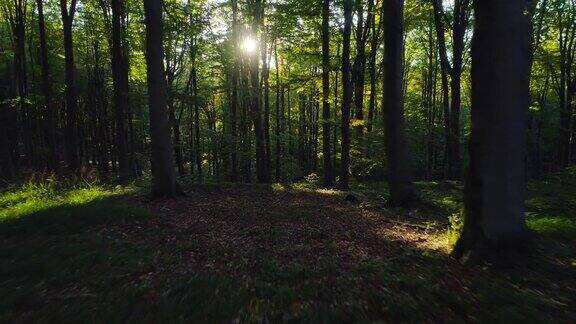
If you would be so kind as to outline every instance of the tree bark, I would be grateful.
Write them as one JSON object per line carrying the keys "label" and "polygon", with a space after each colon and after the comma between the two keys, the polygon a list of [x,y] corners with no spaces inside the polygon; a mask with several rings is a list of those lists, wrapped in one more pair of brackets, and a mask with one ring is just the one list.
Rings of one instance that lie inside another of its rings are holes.
{"label": "tree bark", "polygon": [[191,58],[192,66],[191,70],[192,76],[193,102],[194,112],[194,116],[195,152],[195,158],[196,166],[198,174],[198,179],[201,183],[203,174],[202,171],[202,147],[200,137],[200,129],[199,102],[198,85],[196,63],[196,46],[195,41],[191,47]]}
{"label": "tree bark", "polygon": [[68,166],[70,170],[75,172],[79,171],[81,164],[78,151],[78,138],[77,134],[78,120],[77,113],[78,115],[77,99],[75,79],[74,52],[73,47],[72,26],[76,8],[77,0],[71,0],[70,9],[67,5],[67,0],[60,0],[60,7],[62,16],[64,40],[65,62],[66,105],[66,154]]}
{"label": "tree bark", "polygon": [[135,176],[133,167],[130,164],[128,138],[127,117],[127,113],[129,102],[128,60],[126,53],[125,27],[123,23],[125,6],[124,0],[112,0],[112,68],[114,99],[116,130],[116,142],[118,157],[118,177],[120,181],[127,181]]}
{"label": "tree bark", "polygon": [[448,75],[451,68],[448,59],[445,37],[445,32],[443,20],[444,16],[443,5],[443,0],[433,0],[434,16],[435,26],[437,38],[441,72],[441,80],[442,102],[444,122],[445,148],[445,171],[446,175],[450,176],[452,172],[452,165],[453,161],[452,152],[452,142],[451,129],[452,131],[450,116],[449,85]]}
{"label": "tree bark", "polygon": [[472,257],[489,259],[504,248],[519,246],[528,233],[525,221],[525,210],[524,199],[525,187],[526,121],[525,117],[529,103],[530,51],[531,29],[529,16],[525,14],[529,0],[474,0],[475,25],[472,46],[472,127],[470,142],[470,164],[467,174],[465,190],[465,221],[463,231],[453,252],[454,256],[465,261]]}
{"label": "tree bark", "polygon": [[404,48],[403,39],[404,33],[403,10],[404,5],[403,0],[385,0],[384,5],[384,58],[386,66],[384,76],[383,110],[384,116],[386,156],[388,165],[388,176],[390,191],[390,203],[395,206],[407,204],[412,200],[414,195],[411,177],[410,159],[404,127],[403,92],[403,64]]}
{"label": "tree bark", "polygon": [[173,148],[170,133],[170,125],[168,120],[167,107],[166,84],[163,59],[163,35],[162,0],[145,0],[144,4],[146,31],[146,54],[150,125],[152,172],[152,197],[159,197],[163,196],[174,197],[180,193],[176,180],[176,175],[174,165]]}
{"label": "tree bark", "polygon": [[48,150],[49,151],[47,165],[50,170],[54,170],[57,168],[56,127],[56,111],[51,106],[51,90],[49,76],[49,68],[47,42],[43,5],[43,0],[36,0],[38,11],[38,22],[40,46],[40,60],[42,77],[42,90],[44,97],[44,111],[45,117],[44,132],[46,135],[46,139]]}
{"label": "tree bark", "polygon": [[283,118],[284,100],[283,87],[281,83],[280,76],[280,64],[278,54],[278,43],[277,40],[274,44],[274,57],[276,65],[276,90],[275,113],[276,117],[275,132],[275,141],[276,145],[275,150],[275,182],[281,182],[282,178],[282,157],[283,147],[282,143],[283,129]]}
{"label": "tree bark", "polygon": [[464,39],[466,31],[470,9],[469,0],[455,0],[454,4],[452,28],[452,67],[450,71],[451,81],[450,85],[451,89],[451,120],[450,122],[451,126],[452,144],[451,149],[452,165],[451,176],[457,179],[461,178],[460,129],[461,92],[461,78],[463,66],[463,55],[465,47]]}
{"label": "tree bark", "polygon": [[[250,71],[251,87],[251,113],[254,126],[256,141],[256,165],[257,181],[260,183],[265,183],[269,182],[266,152],[267,154],[264,126],[260,109],[260,89],[259,66],[259,55],[253,54],[251,57],[251,67]],[[256,38],[261,23],[261,12],[262,0],[255,0],[253,4],[253,13],[252,32]]]}
{"label": "tree bark", "polygon": [[345,190],[349,189],[350,148],[350,116],[352,97],[352,84],[351,77],[350,54],[350,45],[352,18],[352,0],[343,0],[344,10],[344,25],[343,36],[342,63],[341,67],[342,71],[343,97],[341,108],[341,133],[342,143],[340,180],[339,184],[340,188]]}
{"label": "tree bark", "polygon": [[322,125],[323,147],[323,160],[324,176],[323,178],[325,186],[332,186],[334,181],[334,175],[331,154],[331,122],[329,97],[330,95],[330,81],[329,77],[330,69],[330,49],[329,45],[330,39],[329,21],[330,11],[330,0],[323,0],[322,5],[322,87]]}
{"label": "tree bark", "polygon": [[262,69],[263,99],[262,101],[264,110],[263,129],[264,134],[266,151],[265,158],[266,170],[267,174],[266,176],[269,180],[271,177],[271,154],[270,131],[270,99],[269,64],[268,60],[269,58],[267,48],[266,33],[264,29],[264,7],[263,5],[261,16],[262,14],[261,21],[262,27],[260,47],[261,47]]}
{"label": "tree bark", "polygon": [[356,54],[353,65],[352,72],[352,77],[354,89],[354,109],[355,107],[354,117],[357,121],[356,132],[356,136],[358,139],[362,138],[365,126],[364,123],[364,113],[363,109],[365,81],[366,52],[366,42],[369,35],[372,17],[373,4],[373,0],[368,0],[368,16],[365,22],[364,19],[364,9],[362,1],[357,4],[356,41]]}
{"label": "tree bark", "polygon": [[[12,122],[10,114],[11,108],[6,102],[0,102],[0,180],[11,181],[16,177],[16,169],[13,157],[13,143],[11,143],[10,128],[9,126]],[[4,88],[4,83],[0,88]],[[6,95],[4,92],[2,95]]]}
{"label": "tree bark", "polygon": [[238,20],[237,16],[238,9],[237,0],[232,0],[231,4],[232,6],[232,36],[233,58],[233,62],[231,74],[231,95],[230,112],[231,116],[230,119],[231,147],[231,182],[237,182],[238,180],[237,135],[237,122],[238,100],[238,71],[239,67],[238,52]]}
{"label": "tree bark", "polygon": [[376,66],[377,54],[380,41],[380,37],[382,28],[382,21],[381,19],[376,28],[376,19],[373,18],[371,21],[371,33],[370,46],[369,69],[370,86],[369,107],[368,112],[367,131],[371,132],[373,128],[374,118],[376,110],[376,93],[377,71]]}

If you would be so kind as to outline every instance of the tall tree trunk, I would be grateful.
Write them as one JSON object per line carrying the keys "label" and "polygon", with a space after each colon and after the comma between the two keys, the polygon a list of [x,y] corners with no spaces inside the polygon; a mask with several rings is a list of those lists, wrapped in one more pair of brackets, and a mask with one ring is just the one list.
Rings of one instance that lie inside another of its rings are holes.
{"label": "tall tree trunk", "polygon": [[118,157],[118,177],[120,181],[125,181],[134,177],[134,170],[130,163],[128,144],[127,111],[129,104],[128,59],[126,53],[125,27],[123,23],[125,7],[124,0],[112,0],[112,70],[114,93],[115,121],[116,121],[116,142]]}
{"label": "tall tree trunk", "polygon": [[[262,74],[263,94],[262,92],[263,100],[262,100],[264,112],[263,128],[266,148],[265,161],[267,174],[266,176],[269,180],[271,176],[271,154],[270,131],[270,99],[269,64],[269,59],[266,40],[266,32],[263,27],[260,44],[262,61]],[[264,19],[264,8],[262,8],[262,26]]]}
{"label": "tall tree trunk", "polygon": [[[12,109],[7,102],[0,102],[0,180],[11,181],[16,177],[16,168],[13,157],[13,143],[11,143],[12,138],[9,133],[10,131],[10,124],[12,124],[12,119],[10,113]],[[2,95],[8,97],[4,92]],[[0,88],[4,88],[4,83]]]}
{"label": "tall tree trunk", "polygon": [[282,154],[283,150],[282,143],[283,129],[282,131],[283,123],[283,112],[284,98],[283,89],[280,78],[280,66],[278,54],[278,42],[276,41],[274,45],[274,57],[276,65],[276,90],[275,113],[276,117],[275,134],[275,182],[281,182],[282,178]]}
{"label": "tall tree trunk", "polygon": [[[334,120],[337,120],[338,116],[338,108],[339,110],[338,103],[339,91],[338,87],[339,83],[339,70],[335,70],[334,73]],[[338,127],[334,127],[333,133],[333,159],[334,171],[337,167],[338,147]],[[341,47],[338,43],[336,58],[340,56],[340,51]]]}
{"label": "tall tree trunk", "polygon": [[66,141],[65,139],[67,161],[69,169],[76,172],[80,169],[80,159],[78,149],[79,144],[77,135],[78,121],[78,111],[75,78],[74,53],[73,49],[72,26],[76,8],[77,0],[71,0],[70,9],[67,5],[67,0],[60,0],[60,4],[63,26],[64,41],[65,63],[66,104]]}
{"label": "tall tree trunk", "polygon": [[377,71],[376,66],[378,47],[379,49],[380,38],[383,20],[381,19],[376,28],[376,19],[372,17],[371,22],[371,33],[370,46],[369,69],[370,86],[369,107],[368,112],[367,131],[371,133],[373,126],[374,118],[376,110],[376,93]]}
{"label": "tall tree trunk", "polygon": [[91,94],[87,101],[91,103],[94,111],[95,118],[93,124],[86,126],[95,128],[94,135],[95,145],[91,145],[96,148],[97,156],[96,160],[99,172],[101,176],[105,176],[109,171],[109,150],[107,134],[108,130],[108,121],[106,92],[104,72],[101,65],[101,60],[98,40],[94,42],[93,46],[94,54],[94,66],[90,82],[92,87],[90,92]]}
{"label": "tall tree trunk", "polygon": [[145,0],[144,4],[146,31],[146,54],[149,108],[151,144],[152,176],[152,196],[157,197],[163,196],[176,197],[180,192],[178,187],[174,165],[173,148],[170,133],[170,126],[167,111],[166,83],[163,59],[163,35],[162,0]]}
{"label": "tall tree trunk", "polygon": [[176,109],[173,95],[169,95],[168,103],[169,121],[172,127],[173,139],[174,155],[178,173],[179,177],[183,177],[187,174],[184,166],[184,160],[183,155],[181,135],[179,119],[176,116]]}
{"label": "tall tree trunk", "polygon": [[233,63],[231,75],[231,92],[230,115],[231,151],[231,182],[238,182],[238,169],[237,146],[237,122],[238,100],[238,75],[239,61],[237,57],[241,53],[238,53],[238,27],[237,10],[238,12],[237,0],[232,0],[232,29]]}
{"label": "tall tree trunk", "polygon": [[202,179],[202,148],[200,138],[200,118],[199,109],[200,111],[199,102],[198,85],[196,63],[196,46],[195,42],[192,46],[192,55],[191,59],[192,63],[192,71],[191,69],[192,77],[193,98],[194,114],[194,124],[195,132],[194,130],[195,138],[195,159],[198,175],[198,179],[201,183]]}
{"label": "tall tree trunk", "polygon": [[356,135],[359,139],[362,137],[364,130],[364,113],[363,109],[365,81],[366,49],[366,42],[368,38],[370,30],[371,22],[373,15],[373,0],[368,0],[368,16],[365,22],[364,19],[364,6],[361,0],[357,5],[357,15],[356,38],[356,56],[354,60],[352,71],[352,78],[354,89],[354,104],[355,110],[354,117],[357,122],[356,131]]}
{"label": "tall tree trunk", "polygon": [[470,164],[467,174],[465,193],[465,221],[462,234],[453,252],[454,256],[465,260],[470,257],[491,258],[500,249],[521,244],[522,239],[527,236],[524,211],[526,134],[525,116],[529,106],[530,49],[531,29],[529,16],[525,15],[529,0],[474,0],[475,25],[472,46],[472,128],[470,142]]}
{"label": "tall tree trunk", "polygon": [[448,59],[446,47],[444,23],[443,22],[444,17],[443,4],[442,0],[433,0],[434,10],[434,18],[438,44],[438,48],[440,60],[441,74],[442,105],[443,109],[445,138],[445,171],[448,176],[452,173],[452,167],[453,159],[451,155],[452,151],[452,143],[450,115],[449,88],[448,74],[451,68]]}
{"label": "tall tree trunk", "polygon": [[330,71],[330,50],[329,46],[330,38],[329,20],[330,12],[330,0],[323,0],[322,7],[322,89],[322,124],[323,146],[323,160],[324,176],[323,178],[325,186],[332,186],[334,181],[334,175],[331,154],[331,134],[330,105],[329,101],[330,91],[330,79],[329,75]]}
{"label": "tall tree trunk", "polygon": [[[256,163],[257,181],[260,183],[265,183],[269,182],[267,166],[266,147],[266,141],[263,121],[262,120],[262,114],[260,110],[260,89],[259,66],[259,55],[256,53],[251,56],[250,68],[251,90],[251,113],[254,126],[256,145]],[[252,32],[254,38],[258,34],[258,30],[261,26],[262,0],[256,0],[252,3],[253,11]]]}
{"label": "tall tree trunk", "polygon": [[34,158],[33,154],[32,135],[32,117],[31,109],[26,108],[27,102],[27,66],[25,46],[26,30],[25,25],[26,21],[27,1],[19,0],[15,0],[11,5],[7,5],[4,12],[9,23],[12,34],[14,79],[17,92],[18,104],[18,108],[14,114],[17,119],[18,112],[20,115],[19,122],[14,124],[15,131],[14,135],[15,139],[14,144],[17,152],[18,145],[17,145],[20,135],[24,146],[24,153],[27,160],[19,161],[19,154],[14,155],[16,166],[24,162],[31,166]]}
{"label": "tall tree trunk", "polygon": [[342,53],[342,73],[343,95],[341,110],[341,132],[342,144],[341,161],[340,188],[345,189],[349,188],[350,147],[350,116],[352,97],[351,66],[350,65],[350,45],[352,18],[352,0],[343,0],[344,12],[343,48]]}
{"label": "tall tree trunk", "polygon": [[242,76],[240,82],[242,91],[241,99],[242,97],[241,105],[240,128],[240,137],[242,141],[242,164],[241,168],[242,176],[242,181],[249,184],[252,180],[252,145],[251,138],[249,134],[250,127],[249,124],[249,109],[250,105],[249,82],[247,75],[249,73],[241,73],[249,71],[249,67],[246,67],[246,64],[242,64],[243,69],[240,74]]}
{"label": "tall tree trunk", "polygon": [[48,150],[49,151],[47,165],[50,170],[54,170],[57,168],[56,127],[56,111],[51,106],[51,90],[49,76],[49,68],[47,42],[45,23],[43,5],[43,0],[36,0],[38,11],[38,22],[40,46],[40,59],[42,78],[42,90],[44,97],[44,113],[45,117],[44,132],[46,135],[46,139]]}
{"label": "tall tree trunk", "polygon": [[386,156],[388,165],[388,177],[390,192],[390,203],[395,206],[402,205],[410,202],[414,197],[411,175],[410,159],[404,126],[403,93],[403,70],[404,48],[403,40],[404,34],[403,9],[404,5],[403,0],[385,0],[384,5],[384,58],[386,66],[384,76],[383,110],[384,116]]}
{"label": "tall tree trunk", "polygon": [[461,179],[460,128],[461,92],[461,77],[463,66],[463,55],[465,47],[464,39],[466,31],[470,9],[470,0],[455,0],[453,12],[452,33],[452,67],[450,71],[451,81],[450,85],[451,89],[451,117],[450,119],[452,140],[451,141],[451,150],[452,164],[451,177]]}
{"label": "tall tree trunk", "polygon": [[27,62],[25,42],[26,42],[26,29],[27,1],[21,0],[14,1],[15,7],[15,31],[14,31],[17,61],[16,71],[21,119],[23,130],[22,134],[26,157],[26,161],[29,166],[35,165],[35,151],[33,141],[32,118],[33,120],[32,110],[28,108],[27,100],[28,94],[28,85]]}

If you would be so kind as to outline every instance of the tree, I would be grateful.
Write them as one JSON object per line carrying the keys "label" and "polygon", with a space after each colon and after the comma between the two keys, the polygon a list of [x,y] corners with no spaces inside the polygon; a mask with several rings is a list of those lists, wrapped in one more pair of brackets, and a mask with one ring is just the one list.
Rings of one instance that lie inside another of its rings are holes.
{"label": "tree", "polygon": [[354,90],[354,117],[357,123],[356,130],[356,135],[358,139],[362,138],[364,130],[364,113],[363,109],[365,80],[366,50],[366,45],[372,24],[374,0],[368,0],[368,4],[367,8],[368,14],[366,21],[364,21],[364,6],[361,0],[357,5],[357,17],[355,39],[356,37],[356,54],[352,68],[352,79]]}
{"label": "tree", "polygon": [[36,0],[38,11],[38,22],[40,46],[40,59],[42,78],[42,90],[44,97],[44,113],[46,117],[44,125],[44,132],[46,135],[47,146],[49,151],[47,164],[50,170],[55,170],[57,166],[56,147],[56,136],[55,109],[51,105],[51,90],[49,72],[49,68],[47,42],[44,14],[44,7],[43,0]]}
{"label": "tree", "polygon": [[238,181],[238,172],[237,135],[237,117],[239,100],[238,99],[238,84],[239,80],[238,75],[239,62],[238,57],[238,44],[239,40],[238,33],[238,5],[237,0],[231,0],[232,14],[232,33],[231,37],[232,47],[232,55],[233,55],[231,76],[230,121],[231,145],[230,160],[231,158],[231,181],[234,182]]}
{"label": "tree", "polygon": [[[433,0],[435,26],[438,42],[438,49],[440,57],[442,81],[442,90],[445,127],[447,173],[449,177],[460,178],[461,168],[460,145],[460,121],[461,99],[461,81],[463,66],[463,55],[465,47],[465,35],[468,23],[470,12],[470,0],[455,0],[453,5],[452,20],[450,23],[452,34],[452,64],[450,64],[446,47],[444,23],[447,18],[444,12],[442,0]],[[450,75],[450,89],[451,95],[449,100],[448,81],[448,75]]]}
{"label": "tree", "polygon": [[[251,102],[251,112],[256,140],[256,168],[258,182],[263,183],[269,182],[268,162],[266,144],[267,146],[262,114],[260,108],[260,89],[259,66],[259,55],[253,53],[250,58]],[[252,30],[253,37],[257,37],[259,28],[261,27],[262,17],[262,0],[254,0],[252,4],[253,15],[252,20]]]}
{"label": "tree", "polygon": [[560,167],[565,167],[572,161],[572,147],[576,141],[572,138],[573,127],[573,113],[572,102],[574,97],[576,97],[576,73],[574,73],[576,58],[576,1],[572,0],[564,1],[552,1],[552,7],[554,10],[555,25],[557,26],[557,40],[559,56],[557,69],[560,71],[553,71],[554,88],[558,96],[560,109],[560,122],[558,134],[559,138],[558,145],[558,163]]}
{"label": "tree", "polygon": [[170,125],[168,120],[167,107],[166,84],[163,60],[163,24],[162,11],[163,5],[162,0],[144,0],[144,7],[146,30],[146,58],[149,106],[152,168],[152,197],[159,197],[163,196],[174,197],[180,193],[176,179],[176,175],[174,165],[173,148],[170,133]]}
{"label": "tree", "polygon": [[404,46],[403,41],[404,33],[403,10],[404,5],[403,0],[385,0],[384,5],[384,58],[385,64],[383,90],[383,104],[385,135],[386,156],[388,167],[388,178],[390,190],[390,203],[395,206],[402,205],[410,202],[414,197],[411,175],[410,159],[404,126],[403,89],[403,68]]}
{"label": "tree", "polygon": [[60,0],[61,17],[63,23],[65,62],[66,105],[66,153],[68,168],[73,171],[78,171],[81,163],[78,152],[78,139],[77,135],[78,119],[77,95],[76,90],[74,55],[73,43],[72,26],[76,10],[77,0],[71,0],[70,7],[67,4],[67,0]]}
{"label": "tree", "polygon": [[[193,105],[194,137],[195,159],[195,162],[198,174],[198,180],[202,182],[202,150],[200,136],[200,113],[198,87],[197,72],[196,67],[197,43],[194,37],[190,48],[191,56],[190,60],[192,65],[191,70],[191,76],[193,96],[192,101]],[[192,137],[190,140],[192,141]]]}
{"label": "tree", "polygon": [[331,136],[330,105],[329,101],[330,91],[330,78],[329,74],[330,70],[330,49],[329,45],[330,41],[329,18],[330,14],[330,0],[323,0],[322,5],[322,124],[323,146],[324,186],[332,186],[334,181],[334,176],[331,155]]}
{"label": "tree", "polygon": [[[26,46],[26,31],[27,1],[21,0],[17,0],[8,4],[4,4],[2,8],[7,19],[11,30],[13,53],[13,73],[15,84],[17,91],[17,100],[13,103],[17,103],[19,115],[17,118],[17,113],[11,113],[16,121],[18,117],[21,123],[13,126],[15,131],[14,137],[17,141],[20,134],[24,145],[25,156],[28,160],[21,160],[19,154],[15,154],[14,160],[16,169],[20,163],[25,162],[32,166],[35,148],[32,142],[33,132],[32,128],[33,116],[27,106],[28,90],[28,84]],[[15,146],[13,151],[18,152],[18,146]]]}
{"label": "tree", "polygon": [[[370,48],[369,61],[369,66],[368,68],[369,72],[370,88],[368,115],[367,127],[367,131],[372,132],[374,118],[376,111],[376,101],[377,73],[378,73],[376,65],[378,51],[381,39],[382,24],[383,20],[381,18],[377,24],[375,12],[373,14],[374,16],[371,20],[371,26],[369,26],[371,30]],[[375,6],[373,10],[377,10]],[[377,5],[380,3],[378,1]]]}
{"label": "tree", "polygon": [[127,112],[129,103],[128,64],[125,34],[124,17],[124,11],[125,9],[124,0],[112,0],[112,63],[114,94],[114,102],[116,122],[116,142],[118,154],[118,176],[121,181],[125,181],[134,177],[134,170],[130,164],[128,144]]}
{"label": "tree", "polygon": [[528,235],[524,210],[526,137],[525,132],[525,118],[529,101],[529,92],[531,32],[530,18],[526,13],[529,1],[525,0],[500,1],[496,0],[474,0],[475,23],[472,44],[472,130],[470,140],[470,164],[467,172],[465,192],[465,221],[463,231],[453,251],[454,257],[466,259],[472,256],[489,259],[498,249],[520,245]]}
{"label": "tree", "polygon": [[350,149],[350,113],[352,98],[351,65],[350,67],[350,45],[352,18],[352,0],[344,0],[343,4],[344,8],[344,21],[343,38],[342,61],[341,68],[342,72],[343,98],[341,108],[341,130],[342,146],[341,159],[340,188],[345,189],[349,188]]}

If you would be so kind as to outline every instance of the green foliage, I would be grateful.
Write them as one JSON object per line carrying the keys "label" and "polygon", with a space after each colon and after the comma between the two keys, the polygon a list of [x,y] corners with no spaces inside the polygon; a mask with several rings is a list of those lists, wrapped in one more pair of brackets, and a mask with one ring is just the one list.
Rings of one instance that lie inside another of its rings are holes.
{"label": "green foliage", "polygon": [[449,225],[447,229],[445,234],[447,239],[450,246],[454,245],[458,239],[460,235],[464,225],[464,221],[463,212],[453,214],[448,217]]}
{"label": "green foliage", "polygon": [[569,240],[576,238],[576,221],[573,217],[559,216],[537,216],[529,215],[527,219],[528,226],[536,231],[545,235]]}

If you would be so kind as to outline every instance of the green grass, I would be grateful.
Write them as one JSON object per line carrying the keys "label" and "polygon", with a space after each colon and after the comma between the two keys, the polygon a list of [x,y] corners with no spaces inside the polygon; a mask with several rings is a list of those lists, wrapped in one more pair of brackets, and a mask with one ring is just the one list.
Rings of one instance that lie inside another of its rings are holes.
{"label": "green grass", "polygon": [[527,220],[528,226],[541,234],[562,239],[572,240],[576,239],[576,167],[570,167],[559,173],[551,175],[540,181],[536,181],[529,184],[527,204]]}
{"label": "green grass", "polygon": [[[150,215],[144,209],[120,203],[120,196],[133,193],[134,188],[110,188],[95,184],[59,184],[49,181],[38,183],[30,183],[4,190],[0,196],[0,290],[2,294],[0,301],[0,322],[10,322],[15,313],[36,304],[35,320],[54,321],[88,318],[92,312],[92,297],[83,293],[91,289],[107,289],[117,283],[121,277],[132,272],[139,272],[150,264],[151,257],[144,247],[126,241],[124,245],[105,236],[104,227],[133,221]],[[62,312],[55,312],[54,308],[63,300],[69,307]]]}

